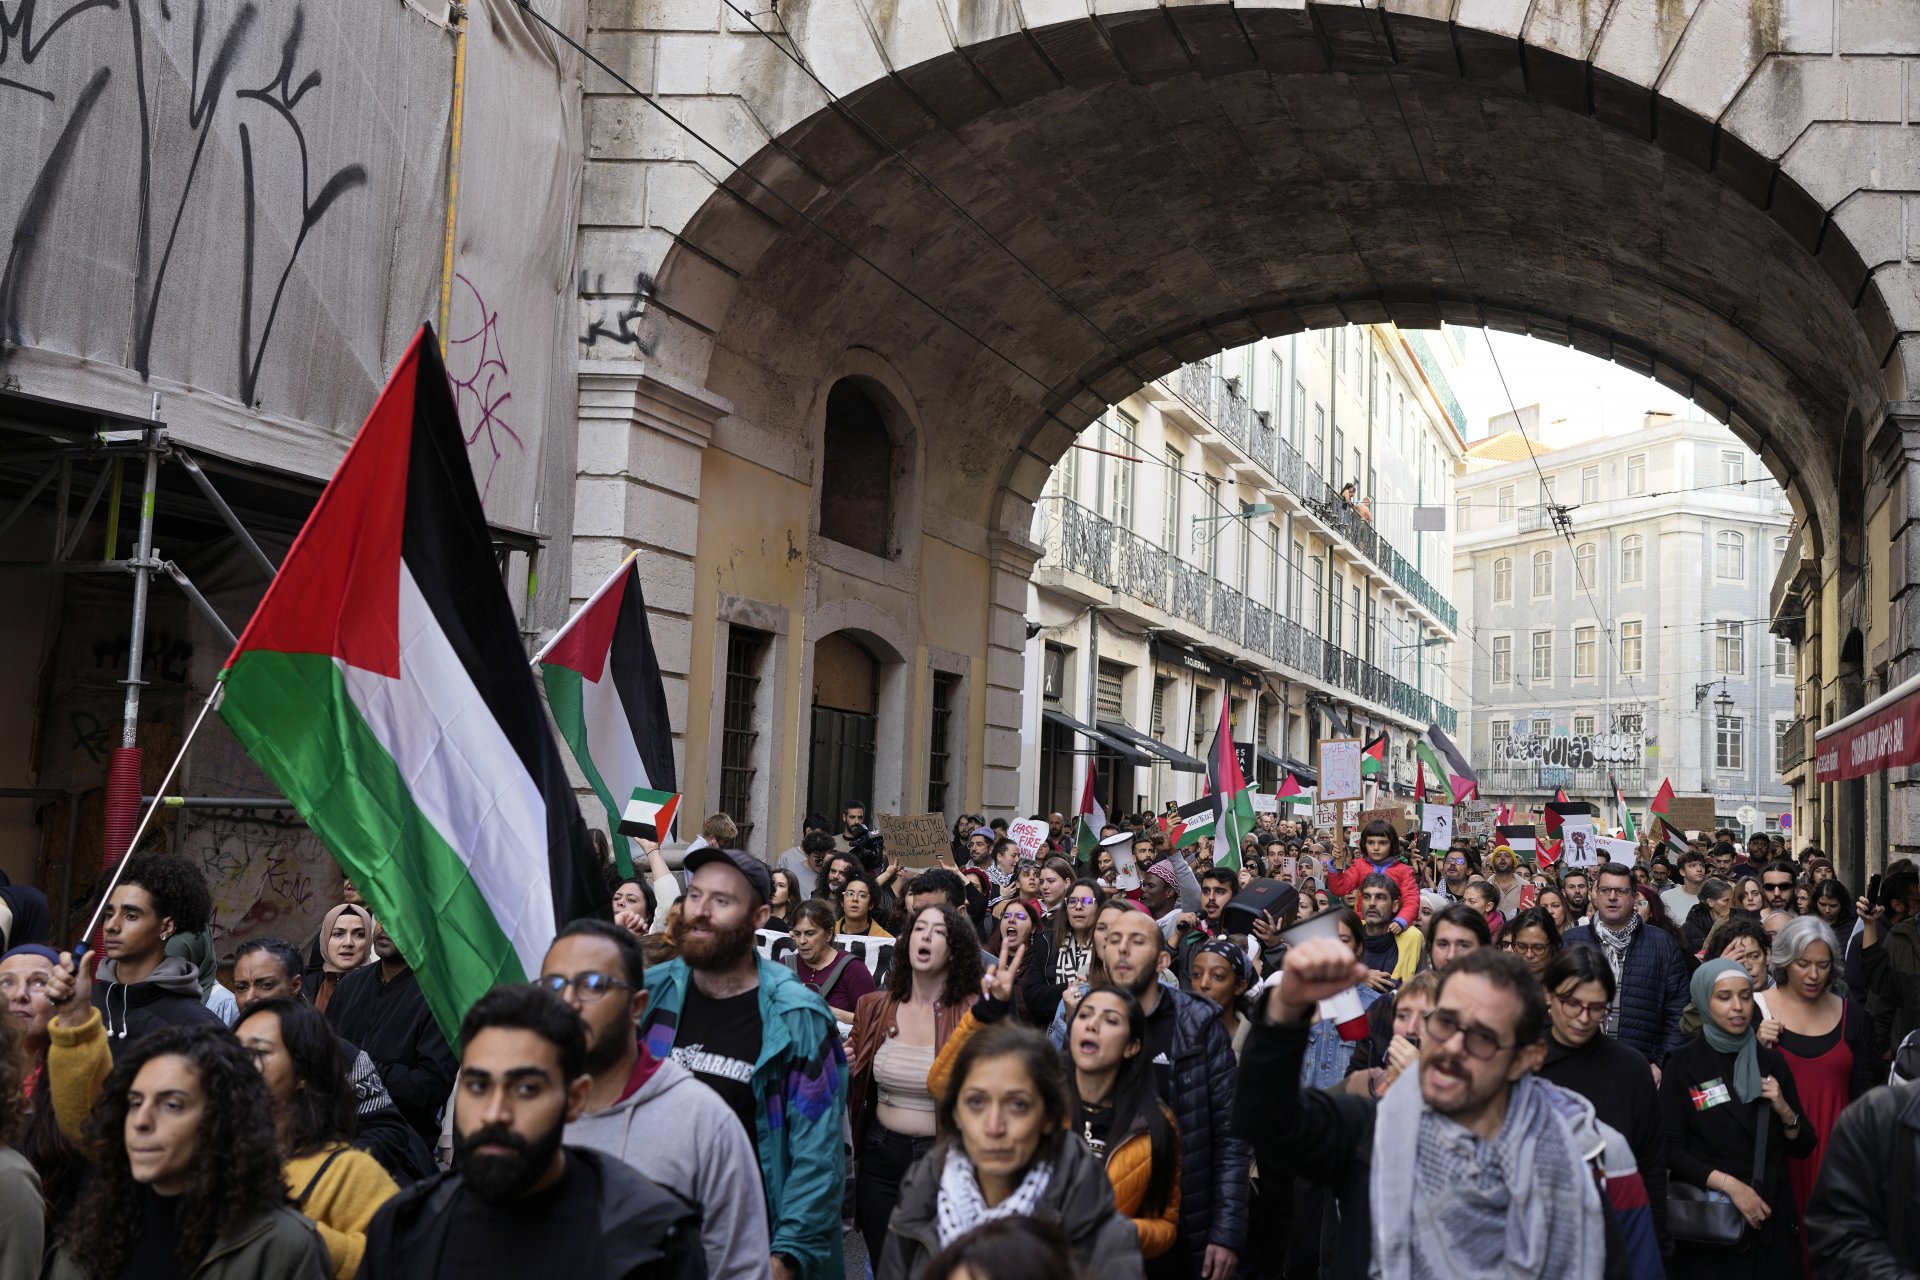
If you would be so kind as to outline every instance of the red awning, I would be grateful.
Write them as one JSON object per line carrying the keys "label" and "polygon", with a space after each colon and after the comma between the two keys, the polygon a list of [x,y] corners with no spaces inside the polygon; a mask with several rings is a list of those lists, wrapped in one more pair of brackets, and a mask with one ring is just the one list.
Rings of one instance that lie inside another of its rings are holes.
{"label": "red awning", "polygon": [[1823,783],[1859,778],[1890,768],[1920,764],[1920,676],[1906,682],[1852,714],[1816,734],[1816,781]]}

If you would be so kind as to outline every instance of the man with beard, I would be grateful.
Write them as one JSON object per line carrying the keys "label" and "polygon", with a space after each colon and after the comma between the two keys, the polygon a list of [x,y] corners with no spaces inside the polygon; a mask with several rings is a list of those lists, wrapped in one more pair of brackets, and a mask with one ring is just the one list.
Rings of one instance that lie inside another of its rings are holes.
{"label": "man with beard", "polygon": [[[1423,1025],[1417,1071],[1406,1071],[1381,1100],[1297,1087],[1242,1089],[1237,1094],[1234,1131],[1252,1143],[1262,1168],[1288,1168],[1333,1190],[1341,1208],[1332,1275],[1384,1277],[1495,1275],[1550,1280],[1599,1280],[1604,1275],[1661,1275],[1658,1244],[1644,1186],[1627,1140],[1595,1118],[1590,1102],[1532,1075],[1544,1058],[1545,995],[1523,960],[1489,949],[1475,949],[1443,973]],[[1307,1050],[1309,1021],[1319,1001],[1339,995],[1366,977],[1365,968],[1339,940],[1318,938],[1294,946],[1243,1051],[1242,1068],[1251,1080],[1297,1081]]]}
{"label": "man with beard", "polygon": [[1400,888],[1390,877],[1375,873],[1362,880],[1359,892],[1360,913],[1365,931],[1362,957],[1370,972],[1369,985],[1378,990],[1390,990],[1399,982],[1412,977],[1418,971],[1425,939],[1417,927],[1409,927],[1397,935],[1391,927],[1400,910]]}
{"label": "man with beard", "polygon": [[1568,916],[1570,926],[1583,923],[1590,912],[1591,883],[1588,872],[1583,868],[1569,868],[1562,875],[1560,885]]}
{"label": "man with beard", "polygon": [[567,925],[548,949],[537,984],[553,992],[580,1017],[587,1036],[586,1070],[593,1080],[582,1114],[567,1125],[567,1141],[624,1161],[651,1179],[688,1197],[701,1214],[700,1232],[709,1280],[757,1280],[767,1272],[769,1247],[766,1211],[751,1143],[719,1097],[677,1062],[658,1060],[636,1041],[636,1027],[647,1009],[642,948],[629,931],[597,919],[581,919]]}
{"label": "man with beard", "polygon": [[1463,900],[1466,887],[1471,882],[1478,870],[1474,857],[1470,849],[1456,844],[1447,854],[1442,864],[1443,890],[1450,902],[1459,902]]}
{"label": "man with beard", "polygon": [[591,1150],[561,1144],[567,1122],[580,1116],[594,1081],[586,1072],[587,1045],[582,1020],[550,993],[530,986],[502,986],[476,1001],[459,1028],[464,1049],[454,1101],[454,1168],[389,1199],[369,1223],[362,1280],[407,1280],[431,1276],[562,1276],[574,1280],[697,1280],[704,1275],[696,1209],[624,1163]]}
{"label": "man with beard", "polygon": [[648,1002],[640,1033],[651,1057],[674,1060],[716,1091],[739,1119],[755,1148],[769,1217],[771,1280],[843,1280],[841,1215],[847,1168],[842,1140],[848,1069],[835,1019],[824,1001],[784,966],[756,953],[753,933],[768,919],[772,877],[763,863],[745,852],[705,848],[688,856],[679,956],[644,973]]}
{"label": "man with beard", "polygon": [[1528,886],[1517,874],[1517,857],[1513,849],[1505,844],[1496,844],[1493,849],[1491,860],[1493,871],[1491,882],[1499,896],[1498,909],[1503,918],[1510,918],[1523,908],[1523,894]]}
{"label": "man with beard", "polygon": [[1227,1280],[1234,1274],[1248,1233],[1249,1149],[1229,1131],[1237,1071],[1231,1043],[1213,1002],[1160,983],[1159,976],[1172,957],[1157,925],[1141,910],[1109,912],[1106,930],[1095,945],[1111,981],[1130,990],[1145,1011],[1147,1030],[1145,1049],[1158,1096],[1173,1111],[1180,1138],[1180,1183],[1179,1240],[1176,1247],[1147,1264],[1147,1275]]}
{"label": "man with beard", "polygon": [[360,968],[342,978],[325,1012],[338,1037],[360,1047],[369,1057],[402,1116],[432,1148],[440,1137],[438,1114],[453,1087],[457,1064],[428,1008],[415,973],[385,929],[376,921],[371,945],[379,963]]}

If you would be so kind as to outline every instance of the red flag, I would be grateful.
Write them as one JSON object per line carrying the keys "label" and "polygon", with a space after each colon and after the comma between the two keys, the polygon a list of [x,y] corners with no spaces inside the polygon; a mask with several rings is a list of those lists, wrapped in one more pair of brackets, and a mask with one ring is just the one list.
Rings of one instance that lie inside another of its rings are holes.
{"label": "red flag", "polygon": [[1669,814],[1670,804],[1674,797],[1674,790],[1669,779],[1664,779],[1649,808],[1652,813],[1664,815]]}
{"label": "red flag", "polygon": [[1558,862],[1562,854],[1563,844],[1562,840],[1548,839],[1539,841],[1536,847],[1536,855],[1540,864],[1544,866],[1550,863]]}

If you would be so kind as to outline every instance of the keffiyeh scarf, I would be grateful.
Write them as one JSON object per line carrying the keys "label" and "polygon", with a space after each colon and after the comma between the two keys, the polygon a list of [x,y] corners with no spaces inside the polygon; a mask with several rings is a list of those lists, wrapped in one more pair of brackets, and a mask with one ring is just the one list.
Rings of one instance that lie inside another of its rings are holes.
{"label": "keffiyeh scarf", "polygon": [[[1605,1208],[1574,1127],[1580,1108],[1562,1107],[1555,1087],[1528,1074],[1512,1086],[1502,1130],[1487,1142],[1424,1104],[1417,1071],[1404,1073],[1382,1100],[1376,1120],[1369,1189],[1373,1215],[1373,1276],[1378,1280],[1601,1280],[1605,1258]],[[1412,1160],[1407,1159],[1403,1136],[1412,1125],[1417,1135]]]}
{"label": "keffiyeh scarf", "polygon": [[984,1222],[1010,1216],[1031,1216],[1050,1182],[1053,1170],[1052,1161],[1037,1160],[1013,1193],[996,1206],[985,1205],[972,1161],[956,1142],[949,1150],[942,1172],[935,1208],[940,1247],[944,1248],[961,1235]]}
{"label": "keffiyeh scarf", "polygon": [[[1616,932],[1595,917],[1592,924],[1593,935],[1600,944],[1613,974],[1617,990],[1625,991],[1624,967],[1631,942],[1641,923],[1637,912],[1629,914],[1624,928]],[[1607,1036],[1617,1036],[1621,1004],[1617,998],[1609,1008],[1603,1031]]]}

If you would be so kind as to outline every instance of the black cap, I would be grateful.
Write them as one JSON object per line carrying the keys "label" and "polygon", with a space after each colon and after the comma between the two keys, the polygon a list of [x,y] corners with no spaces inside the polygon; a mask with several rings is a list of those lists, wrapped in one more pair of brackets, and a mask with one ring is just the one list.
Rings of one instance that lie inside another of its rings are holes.
{"label": "black cap", "polygon": [[762,904],[771,904],[773,890],[770,871],[764,863],[744,851],[725,849],[710,845],[691,851],[684,857],[683,866],[690,876],[702,866],[715,862],[725,862],[741,873],[759,895]]}

